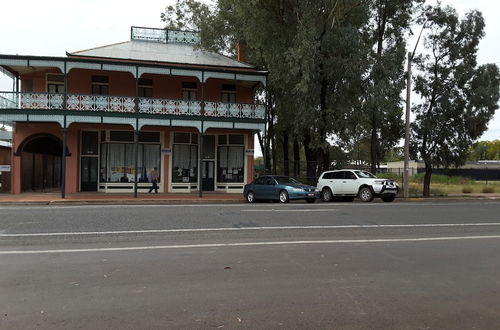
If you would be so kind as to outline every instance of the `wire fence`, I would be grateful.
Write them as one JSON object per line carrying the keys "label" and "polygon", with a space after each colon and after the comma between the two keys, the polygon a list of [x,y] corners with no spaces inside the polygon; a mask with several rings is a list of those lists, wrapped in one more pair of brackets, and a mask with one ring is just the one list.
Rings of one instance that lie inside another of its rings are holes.
{"label": "wire fence", "polygon": [[[448,169],[438,168],[434,168],[432,173],[434,177],[440,175],[463,180],[471,180],[488,182],[491,181],[500,181],[500,165],[498,168],[486,167],[464,168],[454,168]],[[291,176],[302,182],[315,185],[323,170],[319,168],[317,162],[302,162],[299,171],[294,171],[292,162],[288,174],[282,168],[278,167],[274,170],[264,170],[264,166],[255,166],[255,177],[266,174],[287,175]],[[389,168],[386,166],[382,166],[373,174],[385,178],[389,178],[403,184],[404,168]],[[425,172],[425,168],[409,168],[409,173],[410,181],[421,181]],[[370,167],[365,165],[358,165],[354,164],[341,167],[331,166],[326,170],[350,169],[363,170],[371,172]]]}

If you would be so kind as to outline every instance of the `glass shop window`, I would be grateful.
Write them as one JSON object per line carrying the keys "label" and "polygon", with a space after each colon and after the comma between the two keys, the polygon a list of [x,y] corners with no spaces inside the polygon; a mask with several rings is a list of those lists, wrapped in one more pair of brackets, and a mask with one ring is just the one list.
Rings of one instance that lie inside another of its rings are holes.
{"label": "glass shop window", "polygon": [[218,182],[236,182],[240,183],[244,182],[244,146],[220,146],[218,149]]}
{"label": "glass shop window", "polygon": [[198,161],[198,145],[182,144],[174,144],[172,152],[172,182],[177,183],[184,183],[197,182],[198,176],[198,171],[197,167]]}

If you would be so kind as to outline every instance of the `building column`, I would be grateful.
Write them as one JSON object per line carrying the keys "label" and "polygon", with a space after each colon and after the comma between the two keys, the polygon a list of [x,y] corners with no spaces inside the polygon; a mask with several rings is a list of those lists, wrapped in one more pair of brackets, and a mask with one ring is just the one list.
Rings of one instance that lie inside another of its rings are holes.
{"label": "building column", "polygon": [[137,198],[138,194],[137,192],[138,188],[138,159],[139,155],[138,148],[139,132],[138,127],[138,119],[136,119],[136,128],[134,131],[134,137],[135,153],[134,158],[135,156],[134,163],[134,198]]}
{"label": "building column", "polygon": [[[202,161],[203,155],[203,151],[204,129],[204,123],[202,119],[202,122],[199,143],[199,154],[198,165],[199,197],[201,198],[203,197],[202,176],[202,168],[203,163]],[[202,72],[201,91],[201,115],[204,116],[205,114],[205,86],[204,71]]]}
{"label": "building column", "polygon": [[67,137],[66,116],[64,116],[63,138],[62,151],[62,172],[61,193],[61,198],[65,199],[66,189],[66,158],[67,138]]}
{"label": "building column", "polygon": [[138,183],[138,151],[139,129],[139,121],[138,116],[139,108],[138,104],[139,90],[139,86],[138,67],[136,67],[135,82],[135,98],[134,98],[136,117],[136,121],[134,129],[134,142],[135,146],[134,165],[134,195],[133,193],[134,199],[138,197],[137,189]]}

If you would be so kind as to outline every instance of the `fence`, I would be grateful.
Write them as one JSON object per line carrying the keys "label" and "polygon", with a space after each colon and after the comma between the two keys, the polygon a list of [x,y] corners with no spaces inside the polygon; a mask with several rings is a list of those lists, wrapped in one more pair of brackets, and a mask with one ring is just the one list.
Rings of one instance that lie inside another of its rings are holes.
{"label": "fence", "polygon": [[[433,174],[451,176],[457,176],[478,181],[500,181],[500,166],[498,169],[490,167],[486,168],[465,168],[451,169],[433,168]],[[320,176],[323,171],[319,169],[316,162],[301,162],[301,165],[299,175],[294,175],[293,170],[293,161],[290,164],[290,175],[302,182],[315,185],[319,176]],[[373,174],[390,178],[401,184],[403,183],[404,168],[393,168],[381,167]],[[271,170],[266,172],[263,165],[259,166],[256,166],[255,177],[266,174],[275,174],[283,175],[285,171],[280,167],[278,167],[275,173]],[[362,165],[347,165],[347,166],[336,168],[335,166],[331,166],[328,170],[334,170],[344,168],[363,170],[370,171],[369,167]],[[409,176],[411,177],[425,172],[425,168],[409,168]],[[311,169],[314,169],[315,176],[308,176],[307,171],[307,165],[309,165]]]}

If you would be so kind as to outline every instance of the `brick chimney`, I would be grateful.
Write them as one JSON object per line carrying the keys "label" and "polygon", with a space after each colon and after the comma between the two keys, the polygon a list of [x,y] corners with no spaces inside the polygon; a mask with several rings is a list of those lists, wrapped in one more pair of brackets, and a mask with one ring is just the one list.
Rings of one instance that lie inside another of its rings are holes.
{"label": "brick chimney", "polygon": [[237,60],[241,62],[245,62],[246,60],[246,46],[247,48],[246,42],[242,41],[238,42],[236,51],[237,53]]}

